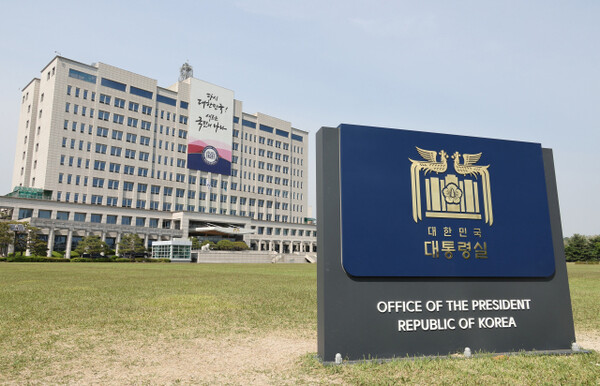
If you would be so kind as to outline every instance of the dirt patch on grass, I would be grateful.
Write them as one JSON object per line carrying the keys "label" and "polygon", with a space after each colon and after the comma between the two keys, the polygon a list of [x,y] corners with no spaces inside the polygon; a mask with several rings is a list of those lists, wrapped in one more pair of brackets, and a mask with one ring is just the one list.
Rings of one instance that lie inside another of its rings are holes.
{"label": "dirt patch on grass", "polygon": [[317,351],[316,336],[298,335],[291,333],[276,332],[261,336],[233,335],[224,337],[185,339],[161,338],[151,342],[142,342],[138,340],[130,342],[98,342],[92,350],[80,353],[75,360],[60,361],[60,366],[45,368],[44,374],[30,375],[42,383],[91,384],[242,384],[283,384],[312,383],[316,380],[307,379],[299,370],[299,361],[308,353]]}
{"label": "dirt patch on grass", "polygon": [[577,342],[581,348],[588,350],[592,350],[600,352],[600,332],[596,331],[577,331],[576,336]]}

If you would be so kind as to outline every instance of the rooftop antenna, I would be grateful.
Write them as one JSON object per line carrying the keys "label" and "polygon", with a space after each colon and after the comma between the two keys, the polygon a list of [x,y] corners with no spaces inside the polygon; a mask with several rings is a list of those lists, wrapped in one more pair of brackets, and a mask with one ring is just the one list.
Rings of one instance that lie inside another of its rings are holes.
{"label": "rooftop antenna", "polygon": [[183,81],[189,78],[193,77],[193,70],[192,66],[188,63],[190,61],[187,61],[181,66],[180,71],[179,81]]}
{"label": "rooftop antenna", "polygon": [[56,51],[54,51],[56,55],[61,56],[62,56],[60,52]]}

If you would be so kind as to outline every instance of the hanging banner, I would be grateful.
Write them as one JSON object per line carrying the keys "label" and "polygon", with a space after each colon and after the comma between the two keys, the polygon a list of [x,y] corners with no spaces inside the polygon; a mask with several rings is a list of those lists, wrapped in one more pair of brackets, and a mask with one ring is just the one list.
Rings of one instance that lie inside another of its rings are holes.
{"label": "hanging banner", "polygon": [[231,164],[234,98],[234,92],[230,90],[193,78],[191,79],[189,111],[190,109],[188,140],[188,168],[226,175],[231,175]]}

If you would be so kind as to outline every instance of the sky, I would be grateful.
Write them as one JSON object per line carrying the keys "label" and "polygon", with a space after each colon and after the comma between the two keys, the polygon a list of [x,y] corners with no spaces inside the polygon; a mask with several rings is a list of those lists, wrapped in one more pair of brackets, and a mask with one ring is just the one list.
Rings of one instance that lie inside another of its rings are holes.
{"label": "sky", "polygon": [[194,77],[231,89],[247,113],[260,112],[291,122],[294,127],[310,132],[309,159],[309,203],[316,215],[315,156],[315,134],[320,127],[347,123],[541,143],[544,148],[553,148],[564,236],[600,234],[599,176],[600,114],[600,1],[373,1],[325,0],[153,1],[22,1],[4,0],[0,24],[0,131],[4,140],[4,150],[0,152],[0,194],[10,193],[21,91],[56,54],[87,64],[101,61],[157,80],[159,85],[167,88],[178,80],[180,66],[187,60],[194,68]]}

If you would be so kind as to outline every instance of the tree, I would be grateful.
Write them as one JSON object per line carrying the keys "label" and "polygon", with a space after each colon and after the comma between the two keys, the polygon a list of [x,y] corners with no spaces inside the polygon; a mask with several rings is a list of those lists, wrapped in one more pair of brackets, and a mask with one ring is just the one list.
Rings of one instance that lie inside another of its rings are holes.
{"label": "tree", "polygon": [[197,237],[191,237],[190,239],[192,242],[192,250],[197,250],[201,248],[201,245]]}
{"label": "tree", "polygon": [[592,260],[593,259],[600,260],[600,235],[592,236],[589,240],[590,252]]}
{"label": "tree", "polygon": [[585,261],[591,259],[591,252],[590,245],[588,240],[585,236],[578,234],[574,234],[569,240],[565,248],[566,261]]}
{"label": "tree", "polygon": [[95,235],[89,235],[82,239],[77,245],[75,252],[81,256],[85,254],[93,255],[99,255],[103,253],[107,254],[110,250],[108,246],[99,236]]}
{"label": "tree", "polygon": [[0,222],[0,251],[1,249],[3,256],[8,248],[9,244],[10,246],[14,241],[14,234],[11,232],[9,227],[9,223],[5,222]]}
{"label": "tree", "polygon": [[143,253],[147,250],[144,246],[143,240],[136,234],[125,234],[121,239],[118,245],[119,247],[119,254],[122,256],[128,256],[134,258],[136,253]]}
{"label": "tree", "polygon": [[32,255],[37,256],[46,256],[48,249],[47,242],[40,239],[37,231],[30,231],[28,240],[27,247]]}

